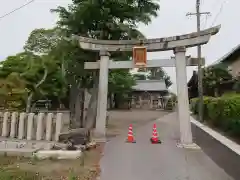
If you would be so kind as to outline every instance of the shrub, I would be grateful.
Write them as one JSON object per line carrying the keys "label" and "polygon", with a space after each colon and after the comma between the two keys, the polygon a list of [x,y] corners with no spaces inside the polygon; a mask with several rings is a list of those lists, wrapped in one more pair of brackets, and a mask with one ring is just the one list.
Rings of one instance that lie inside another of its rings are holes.
{"label": "shrub", "polygon": [[174,106],[175,103],[173,102],[171,98],[167,101],[165,108],[167,110],[173,110]]}
{"label": "shrub", "polygon": [[[226,94],[221,97],[216,98],[210,97],[204,97],[204,117],[205,121],[206,121],[212,125],[221,129],[233,135],[240,137],[240,95],[238,94]],[[190,107],[193,113],[198,114],[198,108],[197,103],[198,105],[198,99],[194,99],[191,101],[191,105]]]}
{"label": "shrub", "polygon": [[[191,98],[190,105],[190,109],[194,114],[198,114],[198,107],[199,99],[197,98],[193,98],[192,100]],[[206,120],[208,117],[208,115],[207,106],[213,97],[207,96],[206,95],[203,99],[204,117]]]}
{"label": "shrub", "polygon": [[197,106],[198,102],[198,98],[194,98],[190,100],[190,110],[195,114],[199,113],[198,112],[198,107]]}
{"label": "shrub", "polygon": [[232,96],[236,97],[240,96],[240,93],[232,92],[227,92],[223,94],[222,97],[234,97]]}
{"label": "shrub", "polygon": [[210,119],[215,120],[222,120],[230,118],[240,118],[240,96],[224,96],[226,97],[221,97],[212,99],[208,104],[207,106],[208,112]]}

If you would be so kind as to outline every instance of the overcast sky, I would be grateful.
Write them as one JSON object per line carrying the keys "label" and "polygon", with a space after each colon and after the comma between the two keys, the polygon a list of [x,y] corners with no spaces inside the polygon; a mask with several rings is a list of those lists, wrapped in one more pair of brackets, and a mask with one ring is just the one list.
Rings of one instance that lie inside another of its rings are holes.
{"label": "overcast sky", "polygon": [[[27,39],[30,32],[36,28],[50,28],[54,26],[58,17],[54,14],[50,13],[50,9],[55,8],[58,6],[67,6],[72,0],[36,0],[35,2],[24,8],[0,20],[0,60],[4,60],[8,56],[22,51],[24,43]],[[234,47],[239,44],[239,35],[240,23],[238,23],[238,19],[240,16],[239,6],[240,2],[239,0],[202,0],[201,11],[209,11],[213,14],[211,17],[202,16],[202,28],[207,28],[213,25],[221,24],[222,26],[220,33],[213,37],[208,44],[203,46],[203,55],[206,59],[207,64],[210,64],[220,58]],[[186,12],[195,12],[195,0],[161,0],[160,3],[161,8],[159,12],[159,16],[153,20],[152,24],[148,26],[140,26],[139,29],[149,38],[155,38],[182,34],[196,31],[196,17],[192,17],[190,18],[186,17]],[[0,9],[0,16],[16,8],[29,1],[25,0],[0,0],[1,4]],[[148,59],[165,58],[173,55],[173,52],[169,51],[170,52],[150,53],[148,55]],[[176,92],[176,85],[175,68],[165,68],[166,70],[173,80],[174,84],[171,89]],[[196,56],[196,48],[192,48],[187,50],[187,55]],[[193,68],[189,67],[188,70],[188,79],[191,77]]]}

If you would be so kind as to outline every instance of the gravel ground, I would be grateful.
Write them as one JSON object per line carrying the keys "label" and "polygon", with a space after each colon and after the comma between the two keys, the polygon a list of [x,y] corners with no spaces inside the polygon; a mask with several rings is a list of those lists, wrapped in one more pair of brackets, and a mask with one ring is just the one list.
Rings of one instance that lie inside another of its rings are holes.
{"label": "gravel ground", "polygon": [[127,135],[129,125],[132,124],[133,126],[133,131],[134,133],[134,128],[145,125],[146,124],[149,122],[153,121],[169,113],[170,112],[167,112],[159,110],[115,110],[109,112],[109,118],[107,132],[107,138],[116,137],[114,136],[125,134]]}

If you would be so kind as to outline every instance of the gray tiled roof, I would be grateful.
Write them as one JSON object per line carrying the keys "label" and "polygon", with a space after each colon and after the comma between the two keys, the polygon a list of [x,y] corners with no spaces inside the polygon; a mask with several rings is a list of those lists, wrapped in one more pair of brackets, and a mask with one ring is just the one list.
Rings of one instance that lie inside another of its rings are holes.
{"label": "gray tiled roof", "polygon": [[167,88],[164,80],[138,80],[137,79],[135,87],[134,85],[133,88],[136,91],[167,91]]}

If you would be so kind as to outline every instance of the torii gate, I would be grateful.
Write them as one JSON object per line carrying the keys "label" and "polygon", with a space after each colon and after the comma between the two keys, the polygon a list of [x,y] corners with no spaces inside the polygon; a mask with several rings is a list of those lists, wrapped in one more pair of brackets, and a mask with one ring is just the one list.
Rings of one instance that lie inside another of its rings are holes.
{"label": "torii gate", "polygon": [[[128,69],[136,67],[171,67],[176,66],[177,98],[178,96],[178,119],[180,123],[180,139],[183,146],[193,144],[190,119],[189,106],[187,83],[186,66],[197,65],[197,59],[184,56],[187,48],[208,43],[211,36],[216,34],[220,31],[220,26],[216,26],[202,31],[199,33],[195,32],[178,36],[174,36],[162,38],[138,40],[100,40],[83,37],[77,37],[81,48],[88,50],[100,52],[100,60],[97,62],[85,62],[85,69],[100,69],[98,99],[95,135],[98,139],[105,141],[106,125],[107,102],[108,86],[108,69],[115,69],[126,68]],[[173,49],[175,56],[170,59],[146,60],[146,56],[147,52],[166,51]],[[109,60],[110,53],[115,51],[133,51],[133,61],[113,61]]]}

